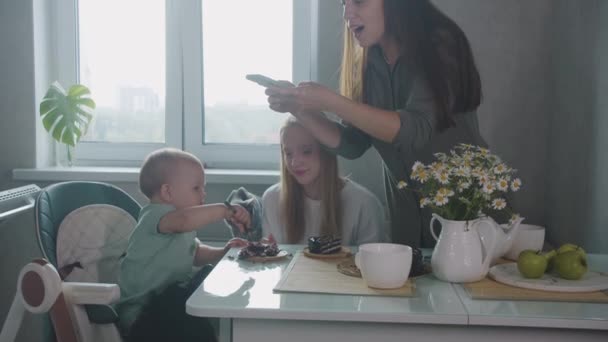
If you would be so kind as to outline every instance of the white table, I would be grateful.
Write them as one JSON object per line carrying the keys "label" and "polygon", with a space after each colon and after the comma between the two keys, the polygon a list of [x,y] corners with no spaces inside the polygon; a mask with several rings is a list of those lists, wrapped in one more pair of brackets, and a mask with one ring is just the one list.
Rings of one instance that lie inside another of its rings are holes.
{"label": "white table", "polygon": [[[277,341],[405,341],[440,341],[448,338],[450,342],[461,341],[526,341],[534,339],[538,341],[570,341],[604,341],[608,340],[608,304],[600,304],[493,301],[471,300],[460,285],[443,282],[430,275],[417,279],[415,296],[408,298],[317,294],[273,293],[274,288],[292,258],[264,264],[236,260],[236,250],[232,250],[222,259],[204,282],[187,301],[186,310],[190,315],[221,318],[221,340],[238,342]],[[604,267],[598,270],[608,271],[608,256],[590,256],[591,267]],[[305,246],[285,245],[280,247],[293,253],[300,250]]]}

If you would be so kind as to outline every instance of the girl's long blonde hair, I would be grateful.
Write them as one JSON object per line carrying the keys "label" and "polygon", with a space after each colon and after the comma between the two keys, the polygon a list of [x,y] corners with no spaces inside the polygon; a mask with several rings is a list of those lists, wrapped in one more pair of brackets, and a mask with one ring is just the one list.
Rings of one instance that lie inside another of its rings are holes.
{"label": "girl's long blonde hair", "polygon": [[[321,192],[321,225],[320,229],[321,235],[331,234],[337,235],[341,234],[342,212],[342,206],[340,193],[344,183],[343,179],[339,176],[338,169],[337,157],[324,149],[319,148],[320,164],[319,184]],[[281,222],[286,230],[286,237],[287,243],[294,244],[299,242],[302,238],[305,230],[306,222],[306,218],[304,212],[305,195],[302,187],[288,171],[285,161],[284,151],[281,145],[281,176],[280,207]],[[288,127],[298,126],[306,129],[299,123],[295,117],[289,117],[280,130],[281,140]]]}

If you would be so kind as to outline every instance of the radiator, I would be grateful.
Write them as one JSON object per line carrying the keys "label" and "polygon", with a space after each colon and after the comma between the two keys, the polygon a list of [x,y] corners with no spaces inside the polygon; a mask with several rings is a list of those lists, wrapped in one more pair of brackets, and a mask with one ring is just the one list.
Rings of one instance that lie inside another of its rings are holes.
{"label": "radiator", "polygon": [[[28,185],[0,192],[0,328],[4,322],[15,294],[18,274],[22,267],[33,259],[41,257],[42,254],[38,246],[35,230],[34,203],[40,189],[37,185]],[[41,341],[42,315],[26,314],[16,341],[22,342],[29,341]]]}

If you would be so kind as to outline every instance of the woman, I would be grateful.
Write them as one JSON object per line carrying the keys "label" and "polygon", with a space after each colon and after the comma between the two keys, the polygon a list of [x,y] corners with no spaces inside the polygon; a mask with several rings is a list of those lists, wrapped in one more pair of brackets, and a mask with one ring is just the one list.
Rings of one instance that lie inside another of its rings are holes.
{"label": "woman", "polygon": [[[415,161],[431,162],[433,153],[447,151],[459,142],[486,146],[479,132],[476,110],[481,101],[481,83],[468,41],[461,29],[428,0],[343,0],[345,27],[345,36],[341,77],[341,95],[313,82],[300,83],[297,87],[269,88],[266,92],[271,109],[280,112],[291,112],[330,150],[351,159],[361,156],[369,147],[374,146],[382,157],[385,189],[391,218],[393,242],[408,244],[415,247],[431,246],[435,243],[429,233],[430,213],[421,211],[418,197],[414,192],[399,190],[397,185],[402,179],[409,183],[409,174]],[[334,113],[343,120],[341,124],[330,121],[323,115],[323,111]]]}
{"label": "woman", "polygon": [[342,245],[357,245],[370,242],[385,242],[389,240],[384,210],[380,202],[371,192],[352,181],[339,177],[336,156],[324,150],[318,142],[294,117],[290,117],[281,130],[281,181],[265,191],[262,198],[262,205],[264,209],[263,228],[264,236],[274,237],[277,243],[306,244],[309,237],[331,234],[342,237]]}

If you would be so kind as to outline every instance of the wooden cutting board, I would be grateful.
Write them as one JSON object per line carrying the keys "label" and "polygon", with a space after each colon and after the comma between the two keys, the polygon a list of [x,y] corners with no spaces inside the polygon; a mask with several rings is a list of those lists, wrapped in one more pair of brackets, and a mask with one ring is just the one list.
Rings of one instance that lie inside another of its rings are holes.
{"label": "wooden cutting board", "polygon": [[338,272],[337,265],[345,259],[315,259],[304,256],[300,250],[294,256],[274,290],[277,292],[289,292],[312,293],[353,295],[384,296],[390,296],[409,297],[414,295],[415,289],[413,280],[409,279],[403,287],[395,289],[377,289],[368,287],[362,278],[350,276]]}
{"label": "wooden cutting board", "polygon": [[567,302],[608,303],[608,294],[601,291],[580,293],[558,292],[553,292],[529,289],[514,287],[497,282],[488,278],[484,278],[483,280],[471,283],[464,283],[463,286],[472,299],[512,300],[542,301]]}

